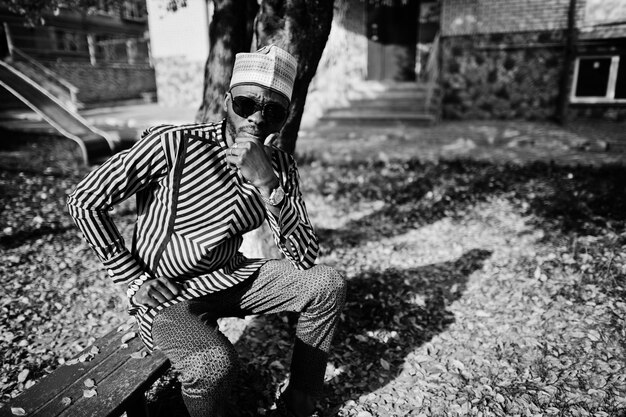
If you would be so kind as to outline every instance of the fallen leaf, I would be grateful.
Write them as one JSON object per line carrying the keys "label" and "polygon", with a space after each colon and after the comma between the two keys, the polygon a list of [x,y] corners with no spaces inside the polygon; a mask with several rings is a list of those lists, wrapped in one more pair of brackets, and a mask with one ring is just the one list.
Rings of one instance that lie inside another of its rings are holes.
{"label": "fallen leaf", "polygon": [[138,351],[131,354],[130,357],[134,359],[141,359],[147,356],[147,352],[143,350],[139,351]]}
{"label": "fallen leaf", "polygon": [[97,355],[100,351],[100,350],[97,346],[93,346],[90,350],[90,353],[94,355]]}
{"label": "fallen leaf", "polygon": [[381,366],[386,370],[388,370],[390,369],[390,365],[386,360],[381,358],[380,361]]}
{"label": "fallen leaf", "polygon": [[94,380],[90,378],[89,378],[84,381],[84,385],[89,388],[93,388],[96,385]]}
{"label": "fallen leaf", "polygon": [[136,332],[132,331],[127,333],[122,337],[121,342],[122,344],[126,344],[129,341],[136,337]]}
{"label": "fallen leaf", "polygon": [[28,369],[24,369],[19,373],[17,378],[19,383],[23,383],[27,378],[29,374],[30,371]]}
{"label": "fallen leaf", "polygon": [[72,402],[71,398],[69,397],[63,397],[61,401],[61,404],[64,406],[69,406]]}
{"label": "fallen leaf", "polygon": [[117,332],[124,332],[130,329],[131,328],[131,324],[122,324],[117,328]]}
{"label": "fallen leaf", "polygon": [[593,330],[593,329],[588,332],[588,338],[592,341],[598,341],[602,338],[601,337],[600,333],[596,330]]}
{"label": "fallen leaf", "polygon": [[83,397],[86,398],[90,398],[96,396],[97,396],[97,391],[94,389],[85,389],[87,390],[83,390]]}
{"label": "fallen leaf", "polygon": [[93,355],[91,353],[87,353],[82,355],[77,359],[81,362],[83,362],[90,361],[93,357]]}
{"label": "fallen leaf", "polygon": [[368,342],[369,339],[365,336],[361,335],[356,335],[355,337],[358,341],[363,342]]}
{"label": "fallen leaf", "polygon": [[26,414],[25,410],[23,408],[19,407],[11,407],[11,411],[13,415],[20,416],[25,416]]}

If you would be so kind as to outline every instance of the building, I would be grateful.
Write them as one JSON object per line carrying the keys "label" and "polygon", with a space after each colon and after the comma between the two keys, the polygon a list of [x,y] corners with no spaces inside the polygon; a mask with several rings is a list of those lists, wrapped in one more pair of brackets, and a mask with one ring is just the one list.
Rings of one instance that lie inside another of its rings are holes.
{"label": "building", "polygon": [[[331,32],[316,75],[310,86],[303,123],[312,122],[325,113],[331,105],[354,106],[355,100],[367,97],[375,99],[394,83],[406,90],[407,82],[426,86],[415,90],[416,100],[427,100],[426,105],[420,107],[447,119],[533,119],[548,120],[561,117],[598,117],[614,120],[626,120],[626,0],[337,0]],[[208,26],[211,16],[211,3],[206,0],[188,0],[187,10],[169,16],[164,10],[157,17],[158,0],[148,0],[148,5],[159,100],[165,104],[199,106],[202,92],[203,65],[208,53]]]}
{"label": "building", "polygon": [[[150,45],[145,0],[124,1],[119,7],[109,7],[106,1],[100,1],[100,7],[78,10],[61,7],[53,13],[43,16],[44,25],[29,25],[26,19],[0,8],[0,52],[11,65],[44,87],[71,107],[78,108],[133,99],[148,99],[155,94],[156,87],[154,73],[150,58]],[[7,96],[5,90],[1,96]]]}
{"label": "building", "polygon": [[[443,90],[443,116],[450,118],[503,118],[552,119],[559,111],[559,99],[564,98],[568,117],[600,117],[622,121],[626,116],[626,59],[619,60],[626,52],[626,3],[622,0],[520,0],[506,2],[499,0],[442,0],[441,25],[441,86]],[[568,55],[568,40],[572,43]]]}

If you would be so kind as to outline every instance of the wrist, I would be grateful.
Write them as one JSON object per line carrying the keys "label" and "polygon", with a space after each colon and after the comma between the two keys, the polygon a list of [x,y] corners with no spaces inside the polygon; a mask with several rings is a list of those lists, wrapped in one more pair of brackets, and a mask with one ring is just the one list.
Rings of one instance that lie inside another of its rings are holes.
{"label": "wrist", "polygon": [[280,184],[278,178],[274,175],[272,178],[260,184],[255,186],[261,195],[261,196],[265,197],[269,197],[273,190],[277,188]]}

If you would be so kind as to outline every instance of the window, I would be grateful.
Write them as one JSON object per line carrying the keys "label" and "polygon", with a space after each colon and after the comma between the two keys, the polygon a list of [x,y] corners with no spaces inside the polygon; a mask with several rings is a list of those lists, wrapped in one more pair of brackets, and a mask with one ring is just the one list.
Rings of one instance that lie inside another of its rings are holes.
{"label": "window", "polygon": [[78,33],[65,31],[66,30],[56,30],[55,34],[56,42],[56,49],[60,51],[77,52],[86,51],[86,46],[84,36]]}
{"label": "window", "polygon": [[579,57],[576,62],[571,101],[575,103],[595,103],[622,102],[626,103],[626,55],[618,55],[614,56],[599,56]]}

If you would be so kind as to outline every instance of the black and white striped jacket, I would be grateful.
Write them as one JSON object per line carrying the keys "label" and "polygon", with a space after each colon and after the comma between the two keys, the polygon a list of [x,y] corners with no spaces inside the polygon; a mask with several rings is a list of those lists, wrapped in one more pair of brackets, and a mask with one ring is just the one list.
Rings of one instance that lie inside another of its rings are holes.
{"label": "black and white striped jacket", "polygon": [[[278,216],[267,211],[255,187],[245,181],[238,170],[231,169],[226,162],[225,121],[217,123],[176,126],[167,125],[150,128],[132,148],[114,156],[82,180],[68,199],[69,211],[76,224],[103,263],[114,282],[127,283],[131,314],[137,318],[142,338],[148,347],[152,349],[151,324],[157,312],[180,301],[229,288],[251,276],[267,259],[248,259],[239,252],[243,234],[260,226],[267,216],[276,244],[297,269],[306,269],[313,266],[318,252],[318,242],[300,193],[298,171],[293,157],[275,147],[271,163],[286,194]],[[134,303],[133,296],[143,281],[160,276],[170,277],[182,285],[183,291],[177,298],[153,308]],[[131,250],[126,248],[123,239],[108,213],[113,206],[133,195],[137,195],[137,217]]]}

